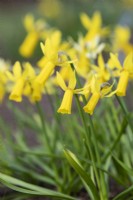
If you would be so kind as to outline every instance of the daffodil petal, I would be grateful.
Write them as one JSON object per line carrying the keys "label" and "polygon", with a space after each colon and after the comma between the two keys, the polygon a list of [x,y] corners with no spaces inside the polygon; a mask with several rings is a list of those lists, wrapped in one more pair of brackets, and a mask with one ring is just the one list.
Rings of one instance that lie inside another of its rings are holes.
{"label": "daffodil petal", "polygon": [[56,48],[59,46],[61,39],[61,31],[57,30],[54,32],[53,33],[51,39],[53,45],[55,49]]}
{"label": "daffodil petal", "polygon": [[62,90],[66,91],[67,89],[67,87],[61,75],[59,75],[61,74],[57,72],[56,75],[58,85],[62,88]]}
{"label": "daffodil petal", "polygon": [[122,67],[116,55],[112,53],[110,53],[110,58],[111,56],[112,61],[114,64],[116,68],[122,69]]}
{"label": "daffodil petal", "polygon": [[27,77],[31,79],[35,78],[35,72],[32,66],[29,62],[25,62],[27,63],[24,63],[24,74],[23,72],[24,76],[29,76]]}
{"label": "daffodil petal", "polygon": [[91,25],[91,21],[87,14],[85,13],[81,13],[80,15],[80,19],[83,26],[87,29],[89,29]]}
{"label": "daffodil petal", "polygon": [[94,24],[96,28],[101,27],[102,23],[101,15],[100,12],[96,11],[98,12],[95,12],[92,18],[92,24]]}
{"label": "daffodil petal", "polygon": [[20,62],[16,61],[13,67],[13,73],[15,77],[15,78],[19,78],[21,75],[22,71],[21,67]]}
{"label": "daffodil petal", "polygon": [[112,85],[103,87],[100,92],[101,96],[101,98],[105,97],[105,95],[106,95],[111,91],[114,84],[114,82]]}
{"label": "daffodil petal", "polygon": [[27,14],[25,18],[24,19],[23,24],[24,22],[24,26],[28,33],[29,32],[34,30],[34,18],[32,14]]}
{"label": "daffodil petal", "polygon": [[118,90],[116,90],[112,91],[110,94],[103,96],[106,97],[111,97],[118,92],[116,91]]}
{"label": "daffodil petal", "polygon": [[43,43],[41,41],[40,46],[42,51],[45,56],[45,47]]}
{"label": "daffodil petal", "polygon": [[128,54],[124,61],[124,65],[123,63],[124,68],[128,70],[128,67],[130,70],[131,65],[133,70],[133,52],[132,52]]}
{"label": "daffodil petal", "polygon": [[16,80],[14,78],[14,77],[11,72],[7,71],[5,73],[8,79],[12,81]]}
{"label": "daffodil petal", "polygon": [[105,66],[104,61],[102,56],[101,53],[98,57],[98,64],[102,71],[103,69],[104,71],[104,64]]}
{"label": "daffodil petal", "polygon": [[93,93],[97,92],[97,94],[100,90],[100,85],[98,81],[96,76],[94,75],[92,78],[90,85],[91,85],[91,92]]}
{"label": "daffodil petal", "polygon": [[69,80],[68,88],[69,88],[73,90],[75,88],[76,84],[76,80],[75,71],[73,71]]}

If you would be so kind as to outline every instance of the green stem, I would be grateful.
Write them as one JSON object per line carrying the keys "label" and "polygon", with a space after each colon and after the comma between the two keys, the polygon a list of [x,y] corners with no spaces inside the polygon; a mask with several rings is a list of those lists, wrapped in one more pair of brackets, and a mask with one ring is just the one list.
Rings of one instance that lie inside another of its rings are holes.
{"label": "green stem", "polygon": [[120,122],[118,116],[118,111],[115,106],[113,101],[111,100],[113,99],[109,100],[109,105],[111,112],[112,110],[112,115],[114,119],[116,127],[116,131],[120,131],[119,130],[121,126],[120,127]]}
{"label": "green stem", "polygon": [[80,105],[80,103],[77,95],[74,96],[76,96],[76,100],[78,108],[81,118],[83,124],[85,129],[85,131],[87,135],[85,135],[85,137],[87,140],[88,144],[87,146],[91,157],[94,170],[97,182],[99,188],[100,190],[100,181],[97,168],[96,169],[95,163],[95,159],[94,154],[91,148],[90,135],[90,130],[87,125],[83,111]]}
{"label": "green stem", "polygon": [[118,102],[120,106],[127,121],[131,129],[131,130],[133,134],[133,125],[130,120],[129,115],[129,113],[127,109],[125,104],[124,103],[123,99],[118,97],[119,96],[115,95]]}
{"label": "green stem", "polygon": [[51,149],[50,142],[49,137],[48,137],[46,128],[45,123],[45,119],[40,105],[37,101],[36,104],[36,105],[38,112],[38,113],[40,117],[42,128],[43,135],[46,141],[46,143],[50,153],[52,152],[52,147]]}
{"label": "green stem", "polygon": [[119,142],[121,137],[125,130],[127,126],[128,125],[127,120],[126,121],[124,117],[123,122],[121,128],[118,135],[115,140],[108,152],[106,153],[102,160],[102,162],[105,162],[106,160],[112,152],[116,147],[118,143]]}
{"label": "green stem", "polygon": [[[97,161],[99,166],[101,166],[102,162],[101,161],[100,153],[99,152],[97,139],[95,134],[96,132],[94,127],[93,122],[90,115],[89,116],[89,120],[91,127],[92,130],[93,142],[96,154]],[[101,200],[105,200],[108,199],[107,194],[106,181],[105,183],[104,173],[99,170],[100,179],[100,183],[101,189],[100,187],[101,191]]]}
{"label": "green stem", "polygon": [[[100,154],[98,149],[98,145],[96,137],[95,132],[94,126],[90,115],[89,116],[90,127],[90,131],[89,130],[86,122],[82,108],[81,108],[79,100],[77,95],[76,94],[76,99],[79,110],[83,124],[85,128],[85,130],[87,134],[88,135],[86,136],[90,136],[90,132],[91,130],[92,132],[92,134],[93,138],[92,136],[95,151],[97,160],[99,165],[101,165],[101,161]],[[88,145],[90,153],[90,154],[92,157],[93,162],[94,166],[93,166],[94,168],[97,181],[99,187],[100,197],[101,195],[101,200],[106,200],[108,199],[107,194],[106,185],[103,172],[99,171],[100,178],[99,178],[97,169],[94,164],[95,160],[91,147],[90,149],[91,146],[89,137],[88,138],[87,142],[89,142]],[[80,86],[81,88],[81,84],[76,72],[76,77],[79,88]],[[75,68],[72,62],[71,65],[72,70],[75,70]],[[83,100],[85,104],[87,103],[85,98],[83,95]],[[68,58],[70,61],[69,55]]]}
{"label": "green stem", "polygon": [[[49,137],[48,137],[46,128],[45,123],[45,119],[41,108],[39,103],[37,102],[36,101],[36,106],[41,120],[43,135],[44,133],[44,137],[46,141],[46,143],[50,153],[52,153],[52,146],[51,148]],[[51,162],[53,170],[54,170],[55,174],[55,180],[57,184],[58,191],[62,191],[62,186],[63,188],[62,184],[62,181],[58,181],[60,180],[59,175],[55,161],[55,160],[56,159],[52,158]]]}
{"label": "green stem", "polygon": [[[48,93],[47,87],[45,85],[46,94],[47,92],[47,97],[51,107],[53,113],[54,119],[56,122],[57,125],[59,125],[55,127],[54,130],[54,135],[52,147],[53,151],[56,147],[57,141],[59,138],[63,144],[64,139],[62,135],[63,134],[59,134],[60,131],[58,127],[61,127],[61,120],[60,116],[57,112],[55,108],[55,107],[57,108],[58,100],[57,93],[55,93],[56,101],[53,102],[53,100],[49,94]],[[56,106],[55,105],[54,107],[55,103],[56,102],[56,104]]]}

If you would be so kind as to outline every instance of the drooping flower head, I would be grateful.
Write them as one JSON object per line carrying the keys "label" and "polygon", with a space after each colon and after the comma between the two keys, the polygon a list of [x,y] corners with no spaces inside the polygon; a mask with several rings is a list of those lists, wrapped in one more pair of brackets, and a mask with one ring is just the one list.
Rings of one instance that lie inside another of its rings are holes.
{"label": "drooping flower head", "polygon": [[74,94],[80,94],[84,93],[84,88],[79,89],[75,89],[76,85],[76,80],[75,71],[72,71],[71,76],[68,83],[68,86],[67,86],[62,77],[60,74],[60,73],[57,72],[57,81],[58,85],[62,88],[63,91],[65,91],[61,105],[58,110],[57,112],[59,113],[66,114],[71,114],[71,110],[73,97]]}
{"label": "drooping flower head", "polygon": [[121,64],[117,56],[116,55],[111,53],[110,56],[112,60],[113,64],[114,62],[115,67],[119,69],[120,73],[120,75],[118,76],[120,76],[116,90],[116,94],[119,96],[125,96],[126,94],[127,87],[129,79],[132,78],[133,78],[133,52],[132,52],[128,54],[123,63],[123,67]]}
{"label": "drooping flower head", "polygon": [[94,110],[100,99],[101,98],[102,98],[109,94],[109,97],[113,95],[116,92],[112,91],[114,92],[111,92],[113,85],[114,84],[110,85],[110,84],[106,82],[101,84],[98,80],[97,76],[94,76],[90,86],[91,88],[92,95],[89,100],[87,104],[83,107],[84,111],[90,114],[91,115],[93,114]]}
{"label": "drooping flower head", "polygon": [[19,51],[21,55],[27,58],[31,57],[39,40],[39,39],[44,37],[44,35],[46,35],[45,38],[48,35],[47,30],[47,25],[44,20],[38,19],[40,20],[35,21],[34,17],[32,16],[34,15],[28,14],[27,14],[24,19],[23,24],[24,22],[24,26],[27,32],[27,35],[22,43],[19,48]]}
{"label": "drooping flower head", "polygon": [[91,19],[87,14],[83,13],[80,16],[81,22],[82,24],[87,30],[88,31],[85,37],[85,40],[88,41],[89,41],[93,39],[98,36],[104,36],[108,34],[109,33],[109,29],[105,27],[104,29],[102,26],[102,20],[101,15],[98,11],[94,13]]}

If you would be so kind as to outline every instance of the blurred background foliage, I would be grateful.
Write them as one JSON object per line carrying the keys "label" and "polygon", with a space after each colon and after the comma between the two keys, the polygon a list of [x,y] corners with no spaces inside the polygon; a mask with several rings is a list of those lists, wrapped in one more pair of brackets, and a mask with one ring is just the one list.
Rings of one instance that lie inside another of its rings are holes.
{"label": "blurred background foliage", "polygon": [[[17,58],[21,61],[24,59],[18,54],[18,49],[26,34],[25,30],[22,23],[24,16],[28,13],[33,13],[36,19],[41,17],[47,21],[50,25],[59,28],[63,33],[64,38],[71,36],[76,39],[79,33],[85,31],[80,22],[79,16],[81,12],[85,12],[91,16],[94,11],[98,10],[101,12],[103,19],[103,24],[111,26],[116,23],[129,26],[133,29],[133,0],[37,0],[22,0],[24,1],[18,0],[0,0],[0,57],[5,57],[3,58],[10,59],[13,63]],[[33,56],[39,58],[42,54],[38,43],[38,47],[36,51]]]}

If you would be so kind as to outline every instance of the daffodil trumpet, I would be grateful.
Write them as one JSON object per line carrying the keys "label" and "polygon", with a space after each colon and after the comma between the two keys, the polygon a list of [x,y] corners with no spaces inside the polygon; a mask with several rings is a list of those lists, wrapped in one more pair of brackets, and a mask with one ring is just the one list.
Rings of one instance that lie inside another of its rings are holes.
{"label": "daffodil trumpet", "polygon": [[45,29],[46,25],[45,21],[44,21],[40,19],[39,19],[36,21],[33,16],[34,15],[28,14],[27,14],[24,19],[23,21],[25,29],[26,29],[27,33],[27,35],[22,43],[19,48],[19,52],[22,56],[27,58],[31,57],[40,38],[42,38],[43,35],[47,35]]}
{"label": "daffodil trumpet", "polygon": [[90,113],[88,114],[92,115],[96,106],[97,105],[100,98],[100,93],[96,92],[93,94],[92,95],[88,102],[86,106],[83,107],[85,108],[83,108],[85,112]]}
{"label": "daffodil trumpet", "polygon": [[69,89],[67,89],[64,94],[63,99],[61,105],[58,110],[57,112],[59,113],[66,114],[71,114],[71,109],[72,105],[73,95],[73,93],[74,95],[73,90]]}
{"label": "daffodil trumpet", "polygon": [[22,100],[22,95],[24,86],[24,82],[23,78],[20,78],[15,84],[9,97],[10,100],[13,100],[17,102],[21,102]]}
{"label": "daffodil trumpet", "polygon": [[21,45],[19,49],[20,54],[23,56],[28,58],[31,57],[38,42],[39,38],[39,36],[37,32],[35,31],[31,31],[33,32],[29,32]]}
{"label": "daffodil trumpet", "polygon": [[129,77],[129,72],[125,70],[123,70],[120,75],[120,77],[117,87],[116,91],[117,90],[116,94],[119,96],[125,96],[126,95],[126,91],[128,83]]}
{"label": "daffodil trumpet", "polygon": [[41,85],[44,85],[45,83],[52,73],[55,67],[55,66],[52,62],[48,62],[45,67],[41,70],[40,74],[37,76],[36,81],[37,82]]}
{"label": "daffodil trumpet", "polygon": [[75,89],[76,85],[76,80],[75,71],[72,71],[71,76],[68,83],[68,88],[66,85],[61,75],[59,75],[61,74],[57,72],[57,81],[58,85],[62,88],[63,91],[65,91],[61,105],[58,110],[57,112],[63,114],[71,114],[71,110],[73,97],[74,94],[80,94],[84,93],[84,89],[83,88],[79,89]]}
{"label": "daffodil trumpet", "polygon": [[110,84],[106,82],[101,84],[98,82],[97,78],[94,77],[92,81],[92,84],[90,85],[92,93],[92,95],[89,100],[88,102],[83,108],[85,112],[90,114],[91,115],[92,115],[100,99],[101,98],[106,97],[110,97],[116,93],[116,89],[115,91],[111,91],[114,84],[114,82],[111,86]]}
{"label": "daffodil trumpet", "polygon": [[131,51],[126,57],[124,61],[123,66],[121,64],[116,55],[112,54],[112,53],[110,54],[111,60],[111,61],[115,66],[118,70],[119,68],[120,75],[118,76],[120,76],[116,90],[116,94],[119,96],[125,96],[126,94],[127,87],[128,85],[129,79],[133,77],[133,54]]}

